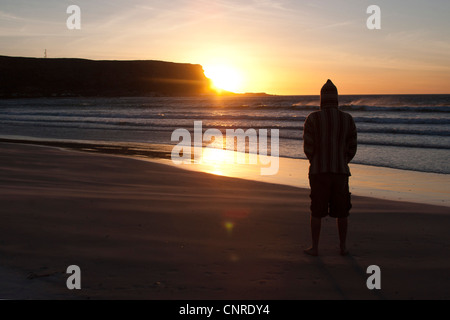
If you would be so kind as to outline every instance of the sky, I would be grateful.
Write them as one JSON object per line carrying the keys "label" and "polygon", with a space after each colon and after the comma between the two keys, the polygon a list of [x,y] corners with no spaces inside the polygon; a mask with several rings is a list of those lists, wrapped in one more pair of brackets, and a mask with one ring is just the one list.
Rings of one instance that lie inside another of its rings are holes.
{"label": "sky", "polygon": [[[168,1],[136,0],[121,1],[115,0],[42,0],[38,1],[0,0],[0,55],[35,57],[43,57],[46,48],[48,58],[71,57],[104,60],[157,60],[201,64],[208,76],[221,80],[236,92],[262,92],[284,95],[319,94],[320,88],[327,79],[332,79],[341,94],[405,94],[450,93],[450,0],[314,0],[310,1],[294,0],[172,0]],[[378,5],[381,10],[381,30],[368,30],[366,22],[371,15],[366,12],[369,5]],[[76,5],[80,7],[81,30],[69,30],[65,21],[71,16],[66,12],[68,5]]]}

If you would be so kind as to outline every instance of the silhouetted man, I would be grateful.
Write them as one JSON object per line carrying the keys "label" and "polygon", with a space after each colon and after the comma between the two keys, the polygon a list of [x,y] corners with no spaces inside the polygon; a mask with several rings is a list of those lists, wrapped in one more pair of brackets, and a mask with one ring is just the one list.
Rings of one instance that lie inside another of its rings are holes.
{"label": "silhouetted man", "polygon": [[337,223],[340,242],[340,255],[347,255],[346,241],[349,211],[352,208],[349,189],[349,180],[350,172],[348,164],[356,154],[357,146],[357,133],[355,124],[351,115],[338,109],[338,92],[334,84],[329,79],[321,89],[320,110],[311,113],[305,121],[303,136],[305,153],[310,162],[309,177],[311,192],[311,221],[312,247],[303,251],[310,255],[317,256],[321,225],[321,219],[328,215],[337,219]]}

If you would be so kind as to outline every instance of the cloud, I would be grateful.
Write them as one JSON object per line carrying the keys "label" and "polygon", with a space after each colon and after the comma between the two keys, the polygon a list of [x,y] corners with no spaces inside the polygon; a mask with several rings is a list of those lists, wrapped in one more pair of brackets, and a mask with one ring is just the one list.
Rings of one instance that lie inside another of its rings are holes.
{"label": "cloud", "polygon": [[10,13],[6,12],[0,10],[0,20],[13,21],[21,21],[26,19],[17,16]]}

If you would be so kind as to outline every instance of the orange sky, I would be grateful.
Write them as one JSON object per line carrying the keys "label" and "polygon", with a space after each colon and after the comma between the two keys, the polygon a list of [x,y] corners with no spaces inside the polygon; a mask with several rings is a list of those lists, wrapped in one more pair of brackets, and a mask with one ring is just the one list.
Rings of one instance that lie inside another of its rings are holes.
{"label": "orange sky", "polygon": [[[237,92],[265,92],[275,94],[316,94],[326,79],[331,78],[342,94],[450,93],[450,23],[447,17],[450,7],[450,1],[376,0],[381,9],[382,30],[369,30],[366,26],[367,8],[372,2],[361,0],[335,0],[313,1],[265,0],[241,1],[234,0],[166,1],[132,0],[125,2],[116,0],[80,1],[71,2],[46,0],[39,1],[3,0],[0,10],[0,31],[1,55],[42,57],[46,48],[49,57],[76,57],[92,59],[151,59],[202,64],[206,70],[230,68],[235,73],[233,84]],[[70,30],[66,27],[67,5],[75,3],[81,8],[81,30]]]}

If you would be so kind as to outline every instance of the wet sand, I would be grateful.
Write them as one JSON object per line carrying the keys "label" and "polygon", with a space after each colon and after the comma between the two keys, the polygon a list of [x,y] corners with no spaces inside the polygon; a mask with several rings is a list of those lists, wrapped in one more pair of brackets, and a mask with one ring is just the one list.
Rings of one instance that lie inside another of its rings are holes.
{"label": "wet sand", "polygon": [[[328,218],[323,221],[320,257],[305,256],[301,251],[310,244],[309,221],[309,190],[184,170],[171,166],[128,158],[79,152],[47,147],[0,143],[0,280],[0,298],[111,299],[450,299],[450,232],[449,207],[383,200],[365,197],[353,197],[348,246],[351,256],[339,257],[335,221]],[[76,264],[82,269],[82,290],[70,291],[66,288],[66,267]],[[368,291],[366,268],[377,264],[381,269],[381,290]]]}

